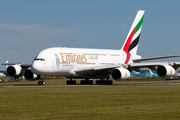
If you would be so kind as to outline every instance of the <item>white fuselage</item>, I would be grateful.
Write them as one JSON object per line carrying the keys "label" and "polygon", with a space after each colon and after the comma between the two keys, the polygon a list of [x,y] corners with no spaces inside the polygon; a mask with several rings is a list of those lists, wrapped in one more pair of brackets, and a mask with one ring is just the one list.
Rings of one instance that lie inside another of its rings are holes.
{"label": "white fuselage", "polygon": [[[121,50],[114,50],[96,49],[76,48],[69,48],[55,47],[53,48],[49,48],[42,51],[38,54],[31,65],[31,68],[32,72],[38,75],[53,75],[69,77],[77,77],[76,72],[75,74],[74,70],[81,67],[85,67],[92,66],[90,67],[96,66],[100,66],[117,65],[121,65],[125,63],[127,55],[125,54],[127,53]],[[132,55],[128,63],[132,63],[132,58],[133,56]]]}

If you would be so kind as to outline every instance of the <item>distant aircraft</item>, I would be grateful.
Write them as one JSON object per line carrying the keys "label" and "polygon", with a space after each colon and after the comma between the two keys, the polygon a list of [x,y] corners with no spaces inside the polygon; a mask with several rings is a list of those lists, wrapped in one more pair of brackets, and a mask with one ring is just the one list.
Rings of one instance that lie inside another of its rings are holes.
{"label": "distant aircraft", "polygon": [[150,69],[145,69],[147,70],[140,70],[139,72],[133,71],[129,74],[132,76],[137,77],[158,77],[157,73],[153,73]]}
{"label": "distant aircraft", "polygon": [[[9,76],[7,73],[7,71],[1,70],[0,71],[0,77],[4,77],[5,78],[4,81],[7,82],[8,82],[9,79],[16,79],[22,76],[23,75],[19,76]],[[7,64],[8,64],[9,60],[8,60],[4,63]],[[6,65],[6,68],[8,68],[8,65]],[[17,63],[13,63],[13,65],[15,64]],[[12,64],[12,63],[11,62],[11,64]],[[2,83],[2,80],[1,81]]]}
{"label": "distant aircraft", "polygon": [[112,80],[109,80],[110,76],[115,80],[121,80],[126,79],[130,77],[130,71],[137,71],[141,68],[145,68],[147,67],[153,70],[157,71],[158,76],[162,77],[163,76],[170,76],[175,74],[175,70],[180,66],[180,62],[159,62],[141,63],[139,62],[150,60],[161,59],[165,58],[180,57],[179,55],[175,56],[151,57],[153,58],[143,58],[137,54],[138,45],[145,11],[139,10],[137,14],[128,34],[123,46],[120,50],[95,49],[79,48],[68,48],[58,47],[48,48],[40,52],[35,58],[32,64],[15,64],[5,63],[2,65],[10,65],[6,71],[9,76],[20,76],[24,74],[25,78],[29,80],[42,79],[37,83],[40,85],[46,84],[41,77],[41,75],[54,76],[61,76],[69,78],[71,80],[67,80],[67,84],[76,84],[76,81],[72,78],[81,78],[86,79],[81,81],[81,84],[90,84],[94,83],[89,79],[101,79],[96,81],[96,84],[112,84]]}

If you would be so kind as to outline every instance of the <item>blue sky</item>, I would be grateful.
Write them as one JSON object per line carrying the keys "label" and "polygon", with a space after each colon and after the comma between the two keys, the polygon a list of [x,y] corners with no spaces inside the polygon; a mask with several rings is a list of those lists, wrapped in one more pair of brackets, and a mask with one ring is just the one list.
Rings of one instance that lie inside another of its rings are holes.
{"label": "blue sky", "polygon": [[[140,40],[138,51],[138,54],[144,57],[148,57],[170,55],[180,55],[180,37],[179,39],[180,32],[179,27],[180,29],[180,1],[178,0],[167,1],[153,0],[150,1],[138,0],[76,0],[0,0],[0,42],[1,40],[0,49],[0,57],[1,55],[0,64],[8,60],[11,62],[20,62],[31,63],[36,55],[42,50],[49,47],[55,47],[60,46],[64,47],[89,48],[117,49],[121,48],[127,35],[136,14],[138,10],[145,10],[145,15]],[[180,61],[180,58],[175,58],[173,59],[167,59],[162,61]],[[0,65],[0,70],[4,70],[5,66]]]}

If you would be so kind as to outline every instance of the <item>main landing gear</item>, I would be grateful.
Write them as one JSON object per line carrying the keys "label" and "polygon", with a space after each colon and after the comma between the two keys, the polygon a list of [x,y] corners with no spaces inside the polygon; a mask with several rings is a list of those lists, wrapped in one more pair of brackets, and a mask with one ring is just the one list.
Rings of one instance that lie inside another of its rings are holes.
{"label": "main landing gear", "polygon": [[[112,85],[113,83],[113,81],[108,79],[110,79],[110,74],[109,73],[105,73],[104,76],[105,77],[100,79],[102,80],[96,80],[96,84],[99,85]],[[103,79],[106,78],[108,80]]]}
{"label": "main landing gear", "polygon": [[113,81],[111,80],[106,80],[100,79],[102,80],[96,80],[96,84],[99,85],[112,85],[113,83]]}
{"label": "main landing gear", "polygon": [[[113,83],[113,81],[108,79],[106,80],[102,79],[100,80],[96,80],[96,85],[112,85]],[[83,80],[80,81],[80,85],[93,85],[93,80],[87,79]],[[66,81],[66,84],[69,85],[76,85],[76,80],[72,80],[72,77],[71,79]]]}
{"label": "main landing gear", "polygon": [[82,85],[93,85],[93,80],[85,79],[86,80],[81,80],[80,83]]}
{"label": "main landing gear", "polygon": [[72,77],[71,79],[66,81],[66,84],[69,85],[76,85],[76,80],[72,80]]}

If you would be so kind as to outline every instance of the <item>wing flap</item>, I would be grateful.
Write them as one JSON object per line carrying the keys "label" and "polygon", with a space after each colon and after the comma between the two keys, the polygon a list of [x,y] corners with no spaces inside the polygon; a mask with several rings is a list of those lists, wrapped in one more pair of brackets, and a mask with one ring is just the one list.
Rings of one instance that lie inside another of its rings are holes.
{"label": "wing flap", "polygon": [[6,66],[15,65],[20,65],[24,70],[30,67],[32,65],[28,63],[3,63],[1,64]]}

